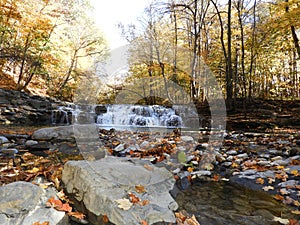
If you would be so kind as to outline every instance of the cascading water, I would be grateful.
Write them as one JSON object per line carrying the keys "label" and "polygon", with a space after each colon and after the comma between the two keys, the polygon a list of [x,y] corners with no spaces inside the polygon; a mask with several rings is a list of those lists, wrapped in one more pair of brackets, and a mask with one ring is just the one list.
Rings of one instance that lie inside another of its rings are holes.
{"label": "cascading water", "polygon": [[147,106],[137,105],[115,104],[117,105],[83,105],[61,106],[56,109],[52,111],[52,124],[66,124],[66,125],[74,123],[77,124],[97,124],[100,126],[108,126],[112,127],[117,126],[129,126],[152,127],[176,127],[176,128],[185,126],[184,125],[181,114],[179,115],[176,114],[174,109],[162,106],[156,105]]}
{"label": "cascading water", "polygon": [[97,124],[103,125],[107,125],[111,126],[113,125],[126,126],[136,126],[159,127],[183,127],[183,122],[181,117],[175,114],[175,111],[171,108],[167,108],[162,106],[156,105],[151,106],[133,105],[108,105],[107,108],[107,112],[97,116]]}

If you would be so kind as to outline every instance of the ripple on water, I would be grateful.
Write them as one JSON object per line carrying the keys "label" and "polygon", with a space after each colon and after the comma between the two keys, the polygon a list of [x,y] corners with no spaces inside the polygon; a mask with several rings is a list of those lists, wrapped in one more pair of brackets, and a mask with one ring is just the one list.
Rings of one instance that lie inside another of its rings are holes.
{"label": "ripple on water", "polygon": [[180,206],[179,210],[185,210],[190,213],[195,215],[200,223],[200,224],[211,225],[276,225],[279,223],[272,221],[274,216],[289,219],[299,219],[299,217],[290,213],[291,209],[283,204],[278,202],[269,195],[263,192],[254,191],[224,182],[207,182],[203,183],[199,183],[192,186],[188,189],[181,192],[177,195],[176,200]]}

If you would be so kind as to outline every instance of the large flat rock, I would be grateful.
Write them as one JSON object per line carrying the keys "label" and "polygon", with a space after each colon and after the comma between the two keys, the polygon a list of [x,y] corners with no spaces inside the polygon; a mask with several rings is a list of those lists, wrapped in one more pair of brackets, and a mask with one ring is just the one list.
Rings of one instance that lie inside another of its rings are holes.
{"label": "large flat rock", "polygon": [[[110,221],[117,225],[140,225],[142,220],[146,220],[150,225],[159,222],[175,222],[175,217],[173,211],[177,209],[178,205],[169,193],[173,188],[175,181],[172,174],[167,169],[156,167],[149,162],[144,160],[123,158],[111,157],[107,157],[96,161],[70,161],[65,164],[63,172],[62,180],[65,185],[67,193],[73,194],[77,200],[83,202],[87,210],[97,216],[107,215]],[[128,194],[129,192],[133,193],[142,200],[149,200],[149,203],[143,206],[138,204],[133,204],[129,210],[124,210],[118,207],[117,199],[129,199]],[[136,186],[143,186],[147,192],[138,193]]]}
{"label": "large flat rock", "polygon": [[0,187],[0,225],[13,225],[17,224],[24,225],[29,225],[33,224],[37,222],[41,223],[45,222],[49,222],[49,225],[68,225],[68,219],[64,212],[60,212],[52,208],[46,208],[46,202],[51,196],[55,196],[54,190],[47,190],[43,189],[36,185],[27,182],[23,182],[19,181],[21,182],[16,182]]}

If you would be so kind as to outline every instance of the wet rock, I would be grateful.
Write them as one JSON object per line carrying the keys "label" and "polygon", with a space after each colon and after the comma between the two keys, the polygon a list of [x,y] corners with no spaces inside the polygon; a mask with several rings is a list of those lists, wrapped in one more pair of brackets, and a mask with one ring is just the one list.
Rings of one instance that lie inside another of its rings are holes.
{"label": "wet rock", "polygon": [[181,136],[181,142],[194,142],[194,141],[193,137],[189,136]]}
{"label": "wet rock", "polygon": [[54,127],[44,128],[37,130],[33,132],[32,137],[33,140],[41,141],[60,140],[58,141],[68,140],[72,140],[75,138],[74,133],[73,126],[57,126],[59,127]]}
{"label": "wet rock", "polygon": [[27,140],[25,143],[25,146],[28,146],[26,147],[38,144],[38,141],[31,140]]}
{"label": "wet rock", "polygon": [[[171,222],[175,222],[173,211],[177,209],[177,204],[168,192],[173,188],[175,181],[172,174],[164,168],[160,168],[153,166],[150,162],[134,159],[128,159],[113,157],[108,157],[95,161],[70,161],[65,164],[63,172],[62,180],[65,185],[67,193],[73,194],[77,201],[82,202],[88,211],[96,216],[107,215],[111,222],[118,225],[139,224],[141,219],[147,220],[149,225],[160,221]],[[134,193],[142,200],[149,200],[149,204],[142,206],[136,204],[131,206],[129,210],[124,210],[118,207],[116,200],[123,199],[128,199],[128,192]],[[137,193],[134,186],[141,185],[148,191],[142,194]]]}
{"label": "wet rock", "polygon": [[289,181],[282,182],[277,185],[281,187],[283,188],[286,187],[296,187],[298,185],[298,181],[294,180],[287,180]]}
{"label": "wet rock", "polygon": [[37,222],[41,223],[49,221],[49,225],[68,225],[68,219],[64,212],[60,212],[52,208],[46,208],[45,206],[46,202],[51,196],[55,195],[55,191],[47,190],[43,189],[33,184],[26,182],[16,182],[0,187],[0,224],[6,225],[15,224],[33,224]]}
{"label": "wet rock", "polygon": [[0,145],[5,143],[9,143],[9,140],[4,136],[0,136]]}

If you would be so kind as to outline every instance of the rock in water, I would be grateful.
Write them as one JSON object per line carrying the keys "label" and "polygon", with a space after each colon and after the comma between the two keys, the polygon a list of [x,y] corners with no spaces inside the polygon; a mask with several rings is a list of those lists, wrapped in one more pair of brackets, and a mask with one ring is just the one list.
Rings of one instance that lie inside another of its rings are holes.
{"label": "rock in water", "polygon": [[55,191],[43,189],[36,185],[26,182],[19,181],[21,182],[16,182],[0,187],[0,224],[2,225],[23,224],[21,225],[33,224],[37,222],[41,223],[45,222],[49,222],[49,225],[68,225],[68,219],[64,212],[60,212],[52,208],[45,208],[46,202],[51,196],[55,196]]}
{"label": "rock in water", "polygon": [[[149,162],[137,159],[131,159],[112,157],[107,157],[96,161],[70,161],[65,164],[63,172],[62,180],[65,185],[67,193],[73,194],[78,201],[82,201],[88,211],[97,216],[107,215],[109,221],[117,225],[140,225],[141,220],[146,220],[149,225],[159,222],[175,222],[176,220],[173,212],[177,209],[178,205],[169,193],[173,188],[175,181],[172,174],[167,169],[156,167]],[[129,199],[129,193],[133,193],[140,201],[148,204],[143,205],[136,203],[131,206],[128,210],[123,210],[117,202],[120,200]],[[142,194],[137,187],[143,187]]]}

